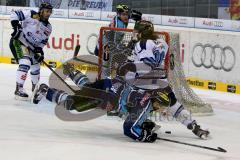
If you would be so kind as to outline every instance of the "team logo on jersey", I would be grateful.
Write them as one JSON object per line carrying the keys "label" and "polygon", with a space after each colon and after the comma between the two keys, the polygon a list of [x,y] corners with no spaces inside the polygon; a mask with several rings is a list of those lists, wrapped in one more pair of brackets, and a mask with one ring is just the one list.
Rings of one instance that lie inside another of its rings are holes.
{"label": "team logo on jersey", "polygon": [[35,5],[39,7],[41,4],[42,3],[47,2],[51,4],[54,8],[59,9],[62,3],[62,0],[35,0]]}

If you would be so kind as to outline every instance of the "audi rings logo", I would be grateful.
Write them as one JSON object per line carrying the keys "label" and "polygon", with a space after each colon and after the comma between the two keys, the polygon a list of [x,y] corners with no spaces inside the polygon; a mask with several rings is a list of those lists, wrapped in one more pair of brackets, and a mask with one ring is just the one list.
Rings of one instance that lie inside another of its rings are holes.
{"label": "audi rings logo", "polygon": [[213,23],[214,27],[223,27],[223,22],[218,21],[214,21]]}
{"label": "audi rings logo", "polygon": [[208,69],[211,68],[213,68],[217,70],[223,70],[227,72],[231,71],[234,67],[236,63],[236,55],[234,50],[229,46],[221,47],[223,46],[217,45],[205,44],[205,45],[201,43],[197,43],[193,48],[192,53],[192,60],[193,64],[197,67],[204,67]]}
{"label": "audi rings logo", "polygon": [[92,12],[85,12],[85,17],[94,17],[94,13]]}

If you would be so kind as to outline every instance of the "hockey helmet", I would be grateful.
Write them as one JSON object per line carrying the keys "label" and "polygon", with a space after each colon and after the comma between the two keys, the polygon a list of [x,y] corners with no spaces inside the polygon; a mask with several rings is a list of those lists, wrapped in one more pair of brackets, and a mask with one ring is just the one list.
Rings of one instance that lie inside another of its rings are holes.
{"label": "hockey helmet", "polygon": [[117,13],[128,12],[129,12],[129,7],[126,5],[119,4],[121,5],[117,5],[116,8]]}
{"label": "hockey helmet", "polygon": [[42,9],[53,9],[53,7],[50,3],[46,2],[45,2],[41,3],[41,5],[39,7],[40,12]]}
{"label": "hockey helmet", "polygon": [[141,21],[137,21],[135,24],[134,29],[135,30],[139,31],[137,32],[141,34],[141,38],[143,38],[143,39],[151,36],[152,34],[153,36],[154,30],[154,26],[152,22],[144,20],[139,20]]}

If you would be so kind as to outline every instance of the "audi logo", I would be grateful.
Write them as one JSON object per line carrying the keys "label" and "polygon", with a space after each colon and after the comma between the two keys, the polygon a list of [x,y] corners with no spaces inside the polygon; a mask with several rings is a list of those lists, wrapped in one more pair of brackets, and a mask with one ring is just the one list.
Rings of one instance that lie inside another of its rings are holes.
{"label": "audi logo", "polygon": [[93,12],[85,12],[85,17],[93,17],[94,16]]}
{"label": "audi logo", "polygon": [[[236,55],[234,50],[229,46],[223,47],[217,44],[218,45],[205,44],[205,45],[201,43],[198,43],[194,45],[192,52],[192,63],[197,67],[202,67],[202,66],[208,69],[211,68],[213,68],[217,70],[223,70],[227,72],[231,71],[234,67],[236,63]],[[199,50],[200,48],[200,52]]]}
{"label": "audi logo", "polygon": [[218,21],[214,21],[213,23],[215,27],[223,27],[223,22]]}

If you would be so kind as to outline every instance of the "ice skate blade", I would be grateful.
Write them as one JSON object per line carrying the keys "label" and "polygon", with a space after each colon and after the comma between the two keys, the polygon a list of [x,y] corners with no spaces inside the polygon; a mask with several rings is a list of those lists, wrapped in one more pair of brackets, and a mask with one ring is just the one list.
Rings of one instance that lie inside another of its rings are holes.
{"label": "ice skate blade", "polygon": [[21,97],[17,95],[15,95],[15,100],[22,101],[29,101],[29,97]]}

